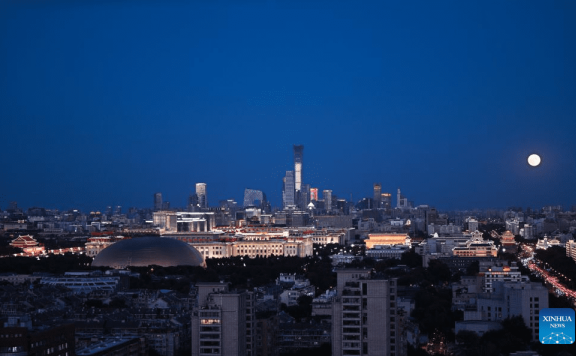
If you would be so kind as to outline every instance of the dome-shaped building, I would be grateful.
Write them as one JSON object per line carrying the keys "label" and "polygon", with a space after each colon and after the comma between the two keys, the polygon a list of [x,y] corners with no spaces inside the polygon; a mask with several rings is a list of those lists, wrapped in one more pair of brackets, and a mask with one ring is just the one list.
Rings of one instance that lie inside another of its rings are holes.
{"label": "dome-shaped building", "polygon": [[91,266],[97,267],[104,266],[116,268],[124,268],[130,266],[143,266],[156,265],[166,267],[183,265],[194,266],[201,266],[205,267],[205,262],[201,253],[186,243],[175,239],[148,236],[144,237],[121,240],[104,249],[95,258]]}

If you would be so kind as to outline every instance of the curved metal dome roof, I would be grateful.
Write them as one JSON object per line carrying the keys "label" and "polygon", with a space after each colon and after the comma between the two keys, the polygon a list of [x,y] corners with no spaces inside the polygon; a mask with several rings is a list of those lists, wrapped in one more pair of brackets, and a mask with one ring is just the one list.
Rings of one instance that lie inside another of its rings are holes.
{"label": "curved metal dome roof", "polygon": [[203,257],[199,251],[184,242],[170,238],[165,238],[150,236],[123,240],[115,243],[101,251],[94,259],[92,266],[106,266],[116,268],[124,268],[128,266],[142,266],[157,265],[165,267],[182,265],[197,266],[206,266]]}

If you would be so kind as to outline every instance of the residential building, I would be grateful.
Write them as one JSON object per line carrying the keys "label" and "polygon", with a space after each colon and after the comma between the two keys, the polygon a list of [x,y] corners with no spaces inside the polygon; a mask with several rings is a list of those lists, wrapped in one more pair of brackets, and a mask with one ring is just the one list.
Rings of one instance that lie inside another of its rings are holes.
{"label": "residential building", "polygon": [[574,240],[570,239],[566,244],[566,255],[576,261],[576,243]]}
{"label": "residential building", "polygon": [[215,354],[223,356],[233,355],[244,356],[252,356],[254,352],[255,313],[254,308],[254,296],[252,292],[230,291],[228,285],[224,283],[198,282],[196,286],[198,290],[198,306],[194,308],[192,315],[192,356],[199,356],[209,354]]}
{"label": "residential building", "polygon": [[332,302],[332,355],[336,356],[345,355],[373,355],[402,356],[404,352],[401,328],[398,322],[396,298],[397,292],[397,279],[384,279],[364,269],[338,269],[337,274],[337,295]]}

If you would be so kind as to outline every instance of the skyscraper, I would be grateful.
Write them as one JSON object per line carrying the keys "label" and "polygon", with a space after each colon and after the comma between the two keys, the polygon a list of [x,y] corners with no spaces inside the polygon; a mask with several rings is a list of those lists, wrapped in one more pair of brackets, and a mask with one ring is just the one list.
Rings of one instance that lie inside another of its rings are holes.
{"label": "skyscraper", "polygon": [[310,200],[313,201],[317,201],[319,200],[318,195],[318,188],[310,188]]}
{"label": "skyscraper", "polygon": [[198,200],[198,196],[194,193],[193,193],[189,195],[188,202],[188,211],[193,212],[193,211],[197,211],[199,203]]}
{"label": "skyscraper", "polygon": [[291,207],[295,207],[295,180],[294,171],[287,171],[285,176],[283,179],[283,208]]}
{"label": "skyscraper", "polygon": [[410,204],[408,201],[408,199],[401,194],[400,188],[398,188],[397,193],[397,208],[406,209],[410,208]]}
{"label": "skyscraper", "polygon": [[381,196],[381,203],[382,207],[388,211],[391,210],[391,194],[389,193],[382,193]]}
{"label": "skyscraper", "polygon": [[256,201],[258,201],[258,206],[260,207],[264,201],[264,195],[262,191],[258,190],[250,189],[246,188],[244,192],[244,200],[243,205],[244,207],[255,206]]}
{"label": "skyscraper", "polygon": [[206,208],[208,207],[207,196],[206,183],[196,183],[196,194],[198,198],[198,203],[201,208]]}
{"label": "skyscraper", "polygon": [[378,208],[380,207],[381,195],[381,183],[374,183],[373,187],[374,199],[374,204],[376,208]]}
{"label": "skyscraper", "polygon": [[295,189],[297,192],[301,191],[302,179],[303,154],[304,145],[295,145],[293,146],[294,154],[294,162],[295,184]]}
{"label": "skyscraper", "polygon": [[323,190],[323,197],[325,209],[326,211],[330,211],[332,208],[332,190]]}
{"label": "skyscraper", "polygon": [[154,194],[154,210],[157,211],[162,210],[163,201],[162,198],[162,193],[158,192]]}
{"label": "skyscraper", "polygon": [[308,184],[303,184],[301,185],[301,189],[297,194],[298,200],[298,204],[299,208],[303,210],[307,209],[308,205],[310,202],[310,185]]}

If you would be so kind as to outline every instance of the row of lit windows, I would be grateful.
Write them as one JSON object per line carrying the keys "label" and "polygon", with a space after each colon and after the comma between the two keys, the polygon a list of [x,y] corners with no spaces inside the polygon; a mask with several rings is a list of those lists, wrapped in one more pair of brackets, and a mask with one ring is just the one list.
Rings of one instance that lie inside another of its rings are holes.
{"label": "row of lit windows", "polygon": [[201,319],[201,324],[207,325],[210,324],[220,324],[221,322],[221,320],[217,319]]}
{"label": "row of lit windows", "polygon": [[24,335],[20,334],[0,334],[0,338],[8,338],[21,337]]}

